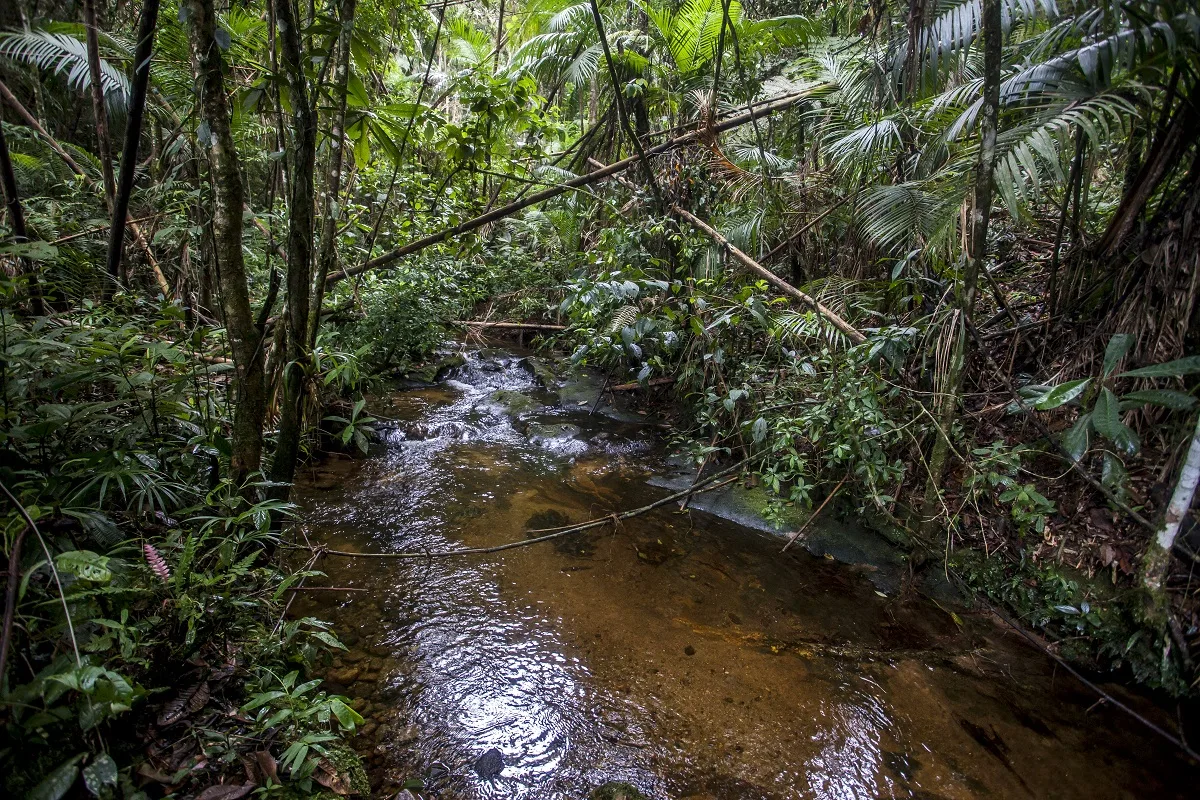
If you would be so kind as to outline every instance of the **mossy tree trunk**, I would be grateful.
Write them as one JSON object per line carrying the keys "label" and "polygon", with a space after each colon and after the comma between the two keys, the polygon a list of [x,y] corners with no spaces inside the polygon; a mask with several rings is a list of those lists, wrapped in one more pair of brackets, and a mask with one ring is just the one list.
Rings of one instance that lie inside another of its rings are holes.
{"label": "mossy tree trunk", "polygon": [[[313,242],[315,229],[314,182],[317,126],[314,92],[310,92],[305,73],[298,15],[290,0],[275,0],[275,16],[284,70],[287,76],[293,118],[290,134],[285,140],[289,170],[289,220],[287,242],[287,301],[285,311],[287,336],[281,388],[279,434],[270,473],[272,481],[287,485],[293,480],[303,434],[304,364],[309,354],[308,341],[311,288],[313,277]],[[288,489],[281,489],[279,494],[286,496]]]}
{"label": "mossy tree trunk", "polygon": [[260,467],[263,442],[262,429],[266,411],[262,335],[252,316],[242,245],[244,197],[240,164],[232,136],[223,75],[223,58],[215,36],[216,18],[212,0],[187,0],[184,7],[199,98],[200,131],[206,135],[200,144],[207,150],[211,185],[213,248],[223,318],[235,366],[232,389],[234,410],[231,465],[231,478],[240,486]]}

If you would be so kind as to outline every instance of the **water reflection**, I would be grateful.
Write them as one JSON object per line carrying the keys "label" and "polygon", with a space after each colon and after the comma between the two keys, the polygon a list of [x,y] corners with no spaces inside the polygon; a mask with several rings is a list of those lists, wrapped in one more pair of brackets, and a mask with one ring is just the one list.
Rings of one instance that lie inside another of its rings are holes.
{"label": "water reflection", "polygon": [[844,685],[847,697],[822,702],[819,714],[822,723],[811,736],[820,751],[807,762],[806,771],[808,785],[813,797],[822,800],[872,800],[880,796],[879,771],[881,760],[880,737],[890,724],[884,704],[872,694],[854,690]]}
{"label": "water reflection", "polygon": [[[359,640],[330,675],[366,708],[370,731],[363,739],[381,795],[420,775],[425,797],[581,800],[603,781],[626,780],[653,798],[729,799],[1005,796],[1034,789],[1066,797],[1118,796],[1132,787],[1170,797],[1178,784],[1142,740],[1115,726],[1102,742],[1088,737],[1091,724],[1074,699],[1059,700],[1043,660],[998,646],[983,627],[966,634],[941,610],[919,597],[880,597],[865,573],[799,552],[780,557],[777,542],[700,512],[680,515],[666,509],[607,530],[506,553],[504,558],[325,563],[332,584],[369,590],[343,600],[321,594],[300,601]],[[467,364],[442,387],[397,395],[380,413],[394,418],[382,454],[310,487],[309,536],[341,547],[377,550],[436,550],[512,542],[526,530],[640,505],[662,493],[645,482],[661,465],[644,432],[560,408],[511,354],[467,353]],[[986,646],[996,669],[986,674],[964,655]],[[493,748],[504,760],[498,776],[479,766]]]}

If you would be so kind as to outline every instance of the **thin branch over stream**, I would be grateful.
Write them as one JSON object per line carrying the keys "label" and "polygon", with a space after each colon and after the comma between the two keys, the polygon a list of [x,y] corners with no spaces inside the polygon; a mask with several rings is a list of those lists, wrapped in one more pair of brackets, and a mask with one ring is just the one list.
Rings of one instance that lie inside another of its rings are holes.
{"label": "thin branch over stream", "polygon": [[438,558],[493,553],[531,545],[612,523],[616,523],[644,514],[693,494],[718,488],[736,480],[736,476],[720,481],[748,464],[749,458],[690,486],[686,489],[639,508],[619,513],[615,513],[583,522],[558,528],[528,530],[527,533],[546,533],[544,535],[495,546],[441,551],[411,551],[391,553],[361,553],[316,547],[311,549],[316,553],[346,557],[392,559]]}

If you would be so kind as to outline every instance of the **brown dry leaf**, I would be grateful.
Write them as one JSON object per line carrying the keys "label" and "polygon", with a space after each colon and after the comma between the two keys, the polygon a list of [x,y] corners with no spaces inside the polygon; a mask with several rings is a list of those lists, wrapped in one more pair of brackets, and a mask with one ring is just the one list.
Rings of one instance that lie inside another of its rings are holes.
{"label": "brown dry leaf", "polygon": [[279,783],[277,762],[270,752],[265,750],[260,750],[255,753],[258,765],[264,776],[274,782]]}
{"label": "brown dry leaf", "polygon": [[313,777],[318,783],[338,795],[342,796],[349,795],[351,791],[350,781],[348,777],[337,773],[336,769],[325,759],[318,763],[318,769],[314,772]]}
{"label": "brown dry leaf", "polygon": [[249,794],[255,788],[253,784],[240,784],[216,785],[207,788],[197,795],[196,800],[237,800]]}
{"label": "brown dry leaf", "polygon": [[204,707],[209,698],[209,691],[207,682],[202,681],[181,692],[177,697],[165,705],[157,720],[157,724],[161,727],[169,727]]}

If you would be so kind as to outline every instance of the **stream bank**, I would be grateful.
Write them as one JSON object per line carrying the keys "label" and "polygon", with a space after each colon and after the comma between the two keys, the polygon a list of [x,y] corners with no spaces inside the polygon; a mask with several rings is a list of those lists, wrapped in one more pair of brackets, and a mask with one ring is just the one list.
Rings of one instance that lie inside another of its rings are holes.
{"label": "stream bank", "polygon": [[[621,780],[654,798],[1186,796],[1187,765],[1115,710],[1091,707],[1095,698],[992,618],[968,612],[930,569],[913,581],[903,558],[872,533],[822,518],[800,548],[778,553],[783,541],[732,491],[694,497],[685,514],[668,507],[623,523],[494,556],[400,561],[326,558],[329,585],[366,590],[352,593],[317,592],[297,600],[297,610],[333,620],[349,648],[327,674],[368,720],[359,738],[380,797],[409,783],[426,798],[582,798],[604,783]],[[641,415],[598,405],[591,383],[556,386],[519,351],[472,350],[436,384],[381,398],[377,412],[393,420],[371,459],[329,461],[300,483],[307,537],[338,549],[372,552],[488,546],[520,539],[526,529],[553,527],[647,504],[692,477],[660,442],[658,427]],[[1152,715],[1156,710],[1110,686]]]}

